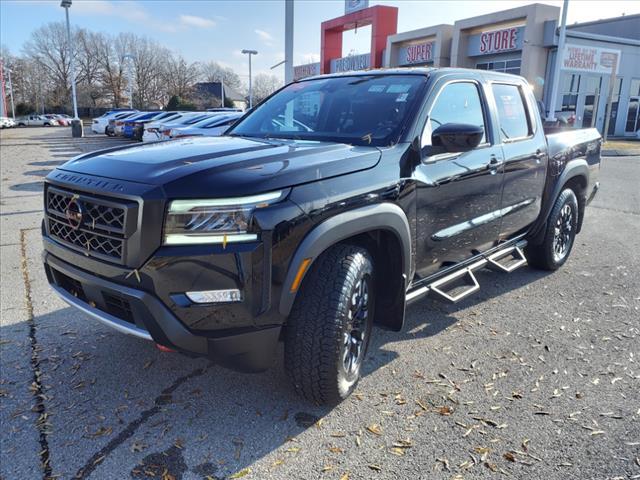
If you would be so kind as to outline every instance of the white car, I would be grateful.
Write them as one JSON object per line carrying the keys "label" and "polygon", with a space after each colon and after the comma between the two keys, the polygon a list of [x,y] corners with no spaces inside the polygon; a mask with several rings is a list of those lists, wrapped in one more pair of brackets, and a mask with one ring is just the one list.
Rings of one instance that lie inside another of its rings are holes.
{"label": "white car", "polygon": [[13,119],[8,117],[0,117],[0,128],[10,128],[15,126],[15,123]]}
{"label": "white car", "polygon": [[170,134],[170,138],[177,138],[189,136],[220,136],[244,114],[243,112],[236,112],[238,113],[219,114],[209,119],[203,120],[193,125],[189,126],[171,129]]}
{"label": "white car", "polygon": [[145,130],[142,137],[143,142],[156,141],[163,141],[169,139],[169,133],[172,128],[177,128],[194,124],[215,115],[208,112],[180,112],[179,116],[172,119],[153,122],[145,125]]}
{"label": "white car", "polygon": [[108,112],[92,120],[91,129],[93,133],[102,134],[107,134],[107,128],[109,124],[109,120],[122,116],[128,113],[134,112],[136,110],[118,110]]}
{"label": "white car", "polygon": [[19,117],[16,121],[16,126],[54,126],[59,125],[57,121],[46,117],[42,115],[33,114],[28,116]]}

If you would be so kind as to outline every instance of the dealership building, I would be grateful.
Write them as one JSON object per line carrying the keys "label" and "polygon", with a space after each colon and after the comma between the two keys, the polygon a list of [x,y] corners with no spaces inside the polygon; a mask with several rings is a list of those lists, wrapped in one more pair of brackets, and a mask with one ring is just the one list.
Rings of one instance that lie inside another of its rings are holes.
{"label": "dealership building", "polygon": [[[525,77],[532,86],[536,98],[557,117],[565,118],[577,128],[594,126],[603,132],[608,120],[608,135],[631,136],[640,128],[639,108],[640,102],[640,15],[632,15],[567,26],[564,52],[562,56],[559,87],[555,105],[549,105],[557,51],[560,8],[542,4],[533,4],[457,21],[452,25],[427,25],[414,31],[396,33],[397,11],[395,7],[378,6],[366,8],[366,2],[358,2],[363,8],[346,12],[345,16],[323,22],[321,59],[319,63],[295,67],[296,78],[316,74],[368,68],[426,66],[475,68],[516,74]],[[371,24],[372,37],[371,52],[341,58],[341,32]],[[611,109],[608,108],[611,84]]]}

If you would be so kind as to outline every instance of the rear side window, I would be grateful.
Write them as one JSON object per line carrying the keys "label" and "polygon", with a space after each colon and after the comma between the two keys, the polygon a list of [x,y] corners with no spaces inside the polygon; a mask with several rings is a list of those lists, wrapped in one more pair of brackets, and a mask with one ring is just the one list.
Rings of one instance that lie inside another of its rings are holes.
{"label": "rear side window", "polygon": [[496,101],[498,118],[501,134],[503,140],[523,138],[532,134],[528,113],[525,107],[521,88],[515,85],[501,84],[492,84],[492,90]]}
{"label": "rear side window", "polygon": [[439,127],[448,123],[455,123],[470,124],[482,127],[485,133],[481,142],[486,143],[486,129],[484,116],[481,99],[476,84],[468,82],[459,82],[446,85],[440,92],[430,112],[428,120],[423,133],[422,142],[422,146],[431,145],[431,134]]}

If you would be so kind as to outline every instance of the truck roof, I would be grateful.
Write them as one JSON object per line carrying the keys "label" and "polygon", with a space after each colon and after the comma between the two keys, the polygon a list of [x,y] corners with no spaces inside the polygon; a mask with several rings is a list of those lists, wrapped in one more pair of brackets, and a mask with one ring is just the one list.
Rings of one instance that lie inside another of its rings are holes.
{"label": "truck roof", "polygon": [[388,75],[420,75],[424,76],[437,75],[460,74],[468,75],[473,78],[478,78],[481,74],[484,78],[501,79],[512,79],[516,78],[524,80],[521,76],[499,72],[466,68],[444,67],[439,68],[429,67],[399,67],[395,68],[384,68],[365,70],[351,71],[325,74],[308,77],[297,81],[301,82],[314,79],[355,76]]}

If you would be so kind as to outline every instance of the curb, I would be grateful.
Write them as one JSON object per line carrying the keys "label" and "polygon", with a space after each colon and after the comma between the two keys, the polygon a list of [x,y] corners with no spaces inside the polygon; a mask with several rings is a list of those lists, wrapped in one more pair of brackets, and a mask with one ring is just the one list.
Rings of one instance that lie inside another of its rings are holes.
{"label": "curb", "polygon": [[601,156],[619,157],[634,156],[640,156],[640,149],[636,150],[617,150],[603,149],[601,152]]}

